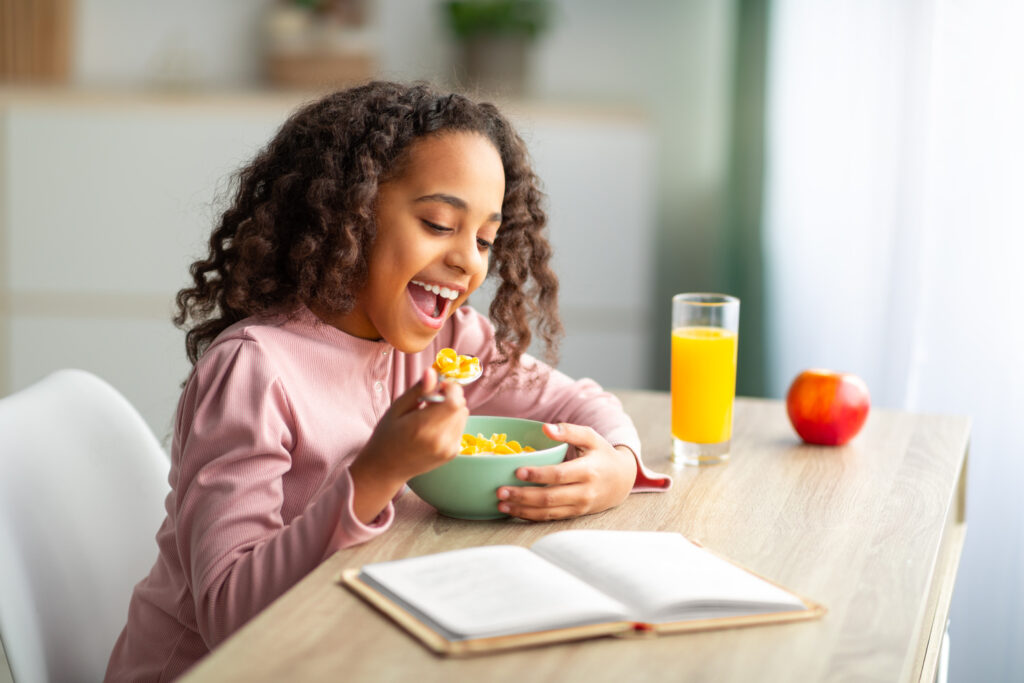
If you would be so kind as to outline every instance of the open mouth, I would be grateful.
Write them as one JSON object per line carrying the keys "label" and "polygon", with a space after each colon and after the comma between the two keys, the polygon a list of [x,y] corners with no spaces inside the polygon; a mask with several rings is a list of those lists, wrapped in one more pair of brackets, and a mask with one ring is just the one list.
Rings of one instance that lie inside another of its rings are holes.
{"label": "open mouth", "polygon": [[439,321],[443,319],[452,303],[459,296],[459,292],[439,285],[413,280],[408,287],[409,294],[417,310],[427,318],[433,321]]}

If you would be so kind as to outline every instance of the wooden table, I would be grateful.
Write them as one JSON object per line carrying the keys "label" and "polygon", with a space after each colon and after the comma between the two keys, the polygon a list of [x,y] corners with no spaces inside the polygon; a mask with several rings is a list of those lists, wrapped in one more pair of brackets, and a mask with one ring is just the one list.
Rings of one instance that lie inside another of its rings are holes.
{"label": "wooden table", "polygon": [[[933,681],[965,531],[964,494],[969,428],[968,418],[873,411],[862,433],[844,448],[803,446],[791,430],[781,401],[738,399],[731,461],[724,465],[674,470],[669,461],[669,395],[652,392],[618,392],[642,435],[646,463],[656,470],[674,473],[676,483],[668,493],[634,494],[617,509],[571,521],[537,524],[509,520],[473,522],[444,518],[410,492],[399,500],[393,529],[365,545],[335,554],[194,668],[188,681],[509,681],[797,681],[842,680]],[[386,618],[334,582],[343,567],[476,545],[503,543],[529,545],[544,534],[567,528],[675,530],[829,608],[827,615],[816,621],[636,640],[603,639],[462,659],[438,658]]]}

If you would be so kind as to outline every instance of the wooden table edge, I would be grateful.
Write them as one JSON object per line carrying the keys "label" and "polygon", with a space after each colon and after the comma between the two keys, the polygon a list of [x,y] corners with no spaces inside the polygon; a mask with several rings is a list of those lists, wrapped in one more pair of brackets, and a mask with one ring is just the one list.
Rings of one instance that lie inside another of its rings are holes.
{"label": "wooden table edge", "polygon": [[966,484],[969,448],[965,447],[958,476],[933,574],[923,622],[931,625],[924,632],[918,645],[913,671],[917,674],[909,680],[931,683],[935,681],[943,646],[956,579],[966,537]]}

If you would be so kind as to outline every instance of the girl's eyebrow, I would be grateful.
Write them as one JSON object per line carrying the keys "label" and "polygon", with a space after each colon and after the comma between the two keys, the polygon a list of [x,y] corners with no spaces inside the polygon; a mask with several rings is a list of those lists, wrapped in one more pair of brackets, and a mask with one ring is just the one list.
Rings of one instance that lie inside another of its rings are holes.
{"label": "girl's eyebrow", "polygon": [[[422,196],[414,200],[414,203],[436,201],[448,204],[463,211],[468,209],[467,203],[462,199],[458,197],[444,193],[436,193]],[[488,222],[501,222],[502,218],[500,212],[494,212],[487,218]]]}

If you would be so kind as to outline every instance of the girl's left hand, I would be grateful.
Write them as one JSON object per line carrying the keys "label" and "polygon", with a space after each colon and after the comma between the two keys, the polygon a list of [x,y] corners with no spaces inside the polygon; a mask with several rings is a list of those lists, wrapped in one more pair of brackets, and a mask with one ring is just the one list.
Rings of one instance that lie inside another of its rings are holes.
{"label": "girl's left hand", "polygon": [[569,518],[599,512],[618,505],[628,496],[635,482],[637,467],[635,457],[629,449],[624,447],[615,448],[590,427],[562,423],[557,425],[545,424],[544,431],[550,438],[576,446],[579,453],[577,458],[556,465],[520,468],[515,472],[518,479],[543,486],[506,486],[498,489],[499,510],[509,515],[535,521]]}

